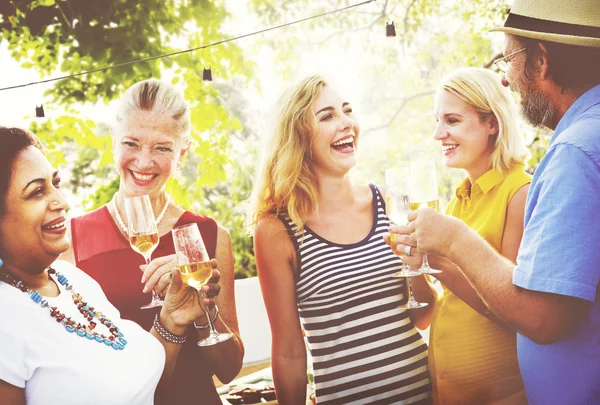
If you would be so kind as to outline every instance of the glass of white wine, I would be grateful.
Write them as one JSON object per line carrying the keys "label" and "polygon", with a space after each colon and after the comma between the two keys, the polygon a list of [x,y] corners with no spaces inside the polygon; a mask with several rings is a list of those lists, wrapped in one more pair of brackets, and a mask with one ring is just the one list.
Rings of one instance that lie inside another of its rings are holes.
{"label": "glass of white wine", "polygon": [[[423,207],[428,207],[439,211],[439,197],[435,163],[431,160],[422,160],[418,161],[410,161],[409,205],[409,209],[413,211]],[[427,254],[424,254],[421,267],[417,270],[423,274],[437,274],[442,272],[436,269],[431,268],[428,262]]]}
{"label": "glass of white wine", "polygon": [[[409,187],[409,177],[410,173],[408,165],[399,165],[397,167],[386,169],[385,173],[386,195],[386,213],[391,222],[397,225],[405,225],[408,223],[409,203],[408,197]],[[403,263],[402,270],[393,274],[394,277],[402,277],[406,279],[407,287],[409,296],[406,303],[400,305],[400,309],[414,309],[427,306],[429,304],[419,302],[415,299],[412,290],[412,286],[411,277],[419,276],[423,273],[416,271],[410,270],[407,264]],[[395,234],[391,233],[390,236],[391,241],[395,242]]]}
{"label": "glass of white wine", "polygon": [[[152,253],[159,244],[159,236],[156,221],[148,194],[125,199],[125,209],[127,217],[129,242],[133,250],[142,255],[147,266],[150,262]],[[150,303],[141,307],[141,309],[148,309],[162,306],[163,302],[153,288],[151,294],[152,298]]]}
{"label": "glass of white wine", "polygon": [[[409,186],[409,177],[410,173],[408,165],[399,165],[396,167],[385,169],[386,201],[386,214],[392,223],[398,225],[408,225],[409,202],[408,198]],[[393,277],[409,277],[421,275],[419,271],[411,271],[406,263],[404,263],[401,271],[394,273]],[[390,232],[390,240],[394,243],[396,234]]]}
{"label": "glass of white wine", "polygon": [[[203,286],[211,279],[212,273],[212,268],[209,257],[198,227],[196,223],[192,223],[174,228],[172,232],[176,256],[181,277],[183,282],[200,291]],[[198,346],[211,346],[229,339],[232,337],[232,333],[219,333],[215,328],[208,310],[203,307],[205,313],[208,320],[209,328],[210,333],[208,337],[198,342]]]}

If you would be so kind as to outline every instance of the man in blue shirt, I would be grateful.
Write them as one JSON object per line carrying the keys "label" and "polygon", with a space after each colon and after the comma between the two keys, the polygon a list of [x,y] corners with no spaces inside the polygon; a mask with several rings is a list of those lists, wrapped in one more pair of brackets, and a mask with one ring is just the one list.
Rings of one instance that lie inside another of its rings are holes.
{"label": "man in blue shirt", "polygon": [[[458,265],[492,312],[518,331],[519,362],[529,403],[571,405],[600,403],[600,218],[595,216],[600,213],[600,3],[596,0],[516,0],[503,28],[494,29],[506,33],[504,57],[495,63],[505,73],[501,82],[520,94],[523,115],[533,125],[555,129],[546,153],[535,173],[527,197],[524,232],[516,266],[493,250],[486,242],[460,220],[442,215],[430,209],[421,209],[411,214],[408,228],[414,245],[422,251],[445,256]],[[398,251],[404,251],[404,245],[399,244]]]}

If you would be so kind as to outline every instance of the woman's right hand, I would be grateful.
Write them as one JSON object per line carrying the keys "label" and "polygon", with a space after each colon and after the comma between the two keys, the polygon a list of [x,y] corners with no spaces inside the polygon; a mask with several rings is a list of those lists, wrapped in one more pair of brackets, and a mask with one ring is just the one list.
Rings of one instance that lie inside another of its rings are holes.
{"label": "woman's right hand", "polygon": [[170,281],[171,271],[177,267],[177,260],[175,254],[169,255],[153,259],[148,265],[140,265],[140,269],[143,273],[141,280],[144,284],[143,291],[145,293],[154,289],[161,298],[165,297]]}

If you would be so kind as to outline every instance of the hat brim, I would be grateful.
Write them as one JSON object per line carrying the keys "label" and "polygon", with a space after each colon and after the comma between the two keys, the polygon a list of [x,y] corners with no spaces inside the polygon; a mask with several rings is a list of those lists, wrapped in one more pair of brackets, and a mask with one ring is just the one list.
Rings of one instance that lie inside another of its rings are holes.
{"label": "hat brim", "polygon": [[510,34],[535,39],[564,44],[586,47],[595,47],[600,48],[600,38],[587,37],[559,34],[539,32],[507,27],[495,27],[490,30],[490,32],[502,32]]}

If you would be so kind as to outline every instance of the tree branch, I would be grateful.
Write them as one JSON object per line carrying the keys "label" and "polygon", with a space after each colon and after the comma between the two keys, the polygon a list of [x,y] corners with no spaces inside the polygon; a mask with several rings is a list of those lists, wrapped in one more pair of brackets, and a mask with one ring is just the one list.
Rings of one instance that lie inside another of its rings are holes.
{"label": "tree branch", "polygon": [[398,108],[387,123],[376,127],[370,128],[366,130],[361,132],[361,135],[365,135],[370,132],[374,132],[383,129],[387,128],[392,125],[392,124],[401,112],[406,106],[410,102],[416,99],[434,94],[436,90],[428,90],[418,93],[402,98],[402,102]]}
{"label": "tree branch", "polygon": [[[354,32],[362,31],[371,29],[374,25],[387,16],[387,8],[389,0],[386,0],[380,12],[376,13],[374,12],[368,12],[369,14],[378,16],[366,26],[365,26],[349,30],[348,29],[341,31],[337,31],[325,37],[322,41],[315,43],[320,46],[332,38],[343,33]],[[367,14],[367,12],[361,12],[364,14]],[[360,13],[359,10],[355,12]]]}
{"label": "tree branch", "polygon": [[[374,132],[381,129],[387,128],[392,125],[392,124],[400,113],[406,106],[409,102],[415,99],[433,94],[436,90],[426,90],[426,91],[418,93],[402,98],[400,106],[398,108],[387,123],[376,127],[370,128],[365,131],[361,132],[363,135],[370,132]],[[502,53],[498,53],[490,60],[483,65],[483,68],[489,69],[493,64],[495,60],[502,57],[503,55]],[[413,3],[408,7],[412,7],[412,6],[417,0],[413,0]]]}
{"label": "tree branch", "polygon": [[[403,21],[404,33],[408,32],[408,19],[409,13],[411,9],[415,4],[417,0],[413,0],[410,5],[406,8],[404,17]],[[402,53],[403,57],[405,53],[405,40],[406,36],[404,34],[402,37]]]}
{"label": "tree branch", "polygon": [[492,59],[484,64],[483,67],[487,69],[491,68],[492,64],[493,66],[494,61],[498,59],[503,57],[503,52],[502,54],[501,52],[495,55],[494,55]]}

